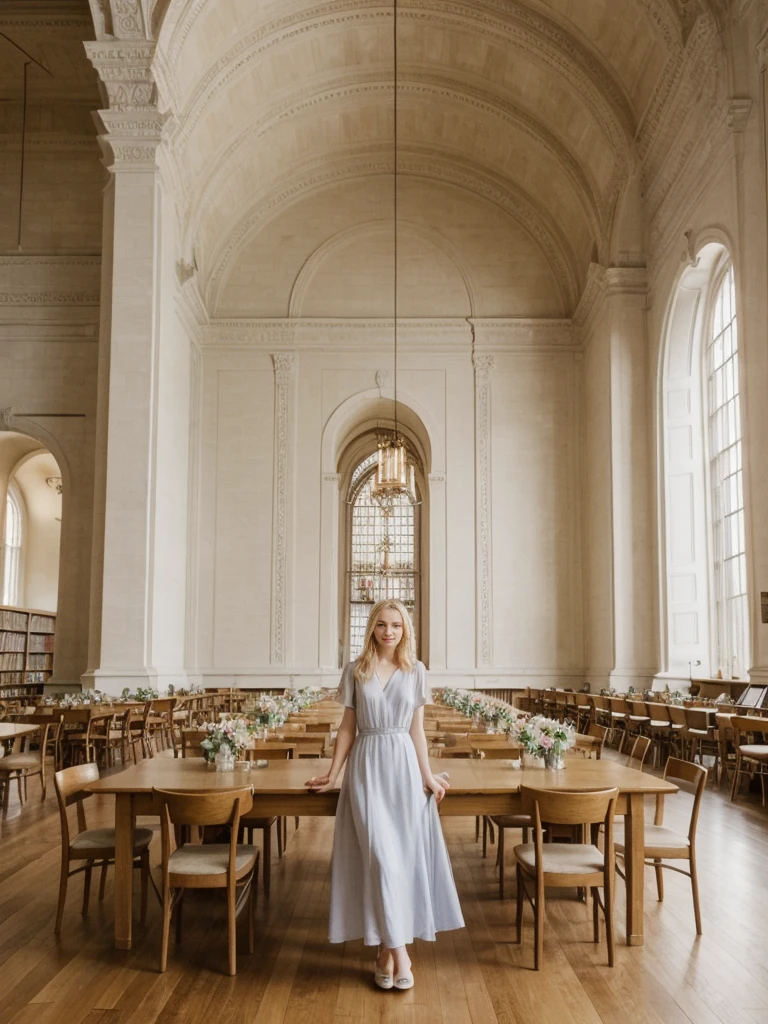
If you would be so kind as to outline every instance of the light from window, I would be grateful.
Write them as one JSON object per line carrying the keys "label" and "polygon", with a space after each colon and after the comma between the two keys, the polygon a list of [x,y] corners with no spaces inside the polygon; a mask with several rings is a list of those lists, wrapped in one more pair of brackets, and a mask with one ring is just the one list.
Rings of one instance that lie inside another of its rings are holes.
{"label": "light from window", "polygon": [[23,514],[22,499],[17,485],[12,481],[8,488],[6,500],[4,549],[3,556],[3,604],[13,606],[19,604],[19,586],[22,544],[23,540]]}
{"label": "light from window", "polygon": [[380,600],[390,598],[400,600],[416,619],[419,577],[416,509],[405,497],[396,499],[391,515],[386,515],[371,496],[377,457],[373,454],[362,462],[352,474],[349,499],[351,519],[348,583],[349,603],[349,656],[352,661],[361,653],[368,616],[373,605]]}
{"label": "light from window", "polygon": [[712,336],[706,352],[708,385],[709,459],[711,493],[711,512],[714,570],[714,611],[718,667],[725,678],[746,676],[749,668],[749,635],[742,463],[741,420],[739,399],[737,325],[733,267],[729,266],[716,292],[713,315]]}

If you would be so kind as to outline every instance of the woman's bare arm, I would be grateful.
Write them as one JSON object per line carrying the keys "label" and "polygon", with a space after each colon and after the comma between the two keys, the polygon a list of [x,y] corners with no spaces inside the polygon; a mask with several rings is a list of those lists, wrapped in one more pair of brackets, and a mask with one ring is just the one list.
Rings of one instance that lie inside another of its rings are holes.
{"label": "woman's bare arm", "polygon": [[356,737],[356,710],[352,707],[346,707],[343,717],[337,732],[332,763],[328,773],[323,776],[314,777],[307,781],[306,786],[316,792],[325,792],[335,789],[338,777]]}
{"label": "woman's bare arm", "polygon": [[410,735],[415,748],[420,770],[425,788],[435,796],[435,800],[439,804],[444,797],[446,789],[449,788],[449,783],[441,777],[437,778],[433,775],[430,765],[426,738],[424,730],[424,709],[422,705],[415,709],[410,729]]}

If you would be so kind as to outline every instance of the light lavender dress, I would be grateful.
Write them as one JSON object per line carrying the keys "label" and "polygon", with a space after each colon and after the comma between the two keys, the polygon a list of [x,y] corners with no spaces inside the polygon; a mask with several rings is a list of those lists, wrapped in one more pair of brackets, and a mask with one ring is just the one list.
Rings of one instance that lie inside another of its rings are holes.
{"label": "light lavender dress", "polygon": [[367,946],[382,943],[392,948],[411,943],[416,938],[434,941],[436,932],[461,928],[464,923],[435,800],[425,792],[415,750],[409,731],[415,708],[431,701],[423,663],[418,662],[410,674],[397,669],[384,689],[375,675],[366,684],[355,681],[353,663],[344,668],[337,699],[356,710],[358,733],[348,758],[337,809],[331,871],[330,942],[342,942],[362,938]]}

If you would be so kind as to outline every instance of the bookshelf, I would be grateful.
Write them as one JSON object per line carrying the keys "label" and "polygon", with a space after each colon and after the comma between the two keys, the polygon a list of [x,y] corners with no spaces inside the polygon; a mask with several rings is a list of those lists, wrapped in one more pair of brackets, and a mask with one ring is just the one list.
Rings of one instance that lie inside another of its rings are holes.
{"label": "bookshelf", "polygon": [[39,610],[0,606],[0,699],[31,699],[44,692],[44,683],[52,676],[55,640],[56,614]]}

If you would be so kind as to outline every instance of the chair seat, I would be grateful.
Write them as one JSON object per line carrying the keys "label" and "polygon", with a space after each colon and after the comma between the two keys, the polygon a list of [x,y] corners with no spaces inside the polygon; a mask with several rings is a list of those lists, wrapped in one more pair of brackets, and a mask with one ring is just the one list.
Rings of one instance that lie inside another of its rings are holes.
{"label": "chair seat", "polygon": [[708,738],[715,739],[715,734],[711,730],[707,729],[701,729],[689,727],[688,732],[689,735],[704,738]]}
{"label": "chair seat", "polygon": [[[228,844],[208,844],[204,845],[185,845],[174,851],[169,858],[169,870],[172,875],[213,875],[226,874],[229,864],[230,848]],[[251,868],[258,857],[258,851],[251,845],[238,845],[236,849],[236,860],[235,869],[238,874]]]}
{"label": "chair seat", "polygon": [[[688,837],[664,826],[646,825],[644,842],[645,848],[645,857],[653,857],[653,849],[673,849],[686,850],[690,847]],[[624,839],[624,833],[622,829],[618,829],[614,832],[616,852],[623,852],[625,848]]]}
{"label": "chair seat", "polygon": [[641,723],[648,723],[650,720],[648,716],[630,715],[628,719],[632,722]]}
{"label": "chair seat", "polygon": [[[111,828],[94,828],[80,833],[71,842],[72,850],[105,849],[115,849],[115,830]],[[134,833],[134,851],[138,851],[148,847],[153,837],[152,830],[144,828],[135,828]]]}
{"label": "chair seat", "polygon": [[[543,871],[548,874],[589,874],[604,871],[604,856],[600,850],[591,844],[543,844]],[[516,846],[514,850],[516,859],[523,867],[531,872],[535,872],[535,844],[529,843]]]}
{"label": "chair seat", "polygon": [[754,744],[747,744],[745,745],[740,745],[739,750],[742,755],[743,756],[759,760],[768,760],[768,745]]}
{"label": "chair seat", "polygon": [[2,769],[7,771],[18,770],[36,767],[39,768],[41,763],[41,758],[39,753],[21,753],[6,755],[2,761]]}
{"label": "chair seat", "polygon": [[670,727],[670,723],[659,720],[648,719],[647,723],[649,727],[663,729],[667,729]]}

